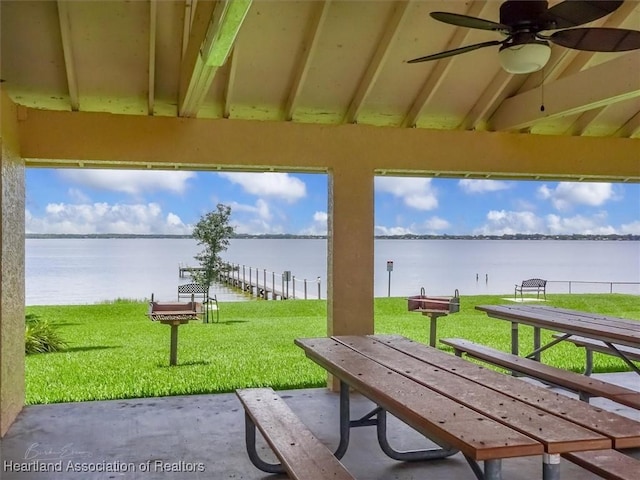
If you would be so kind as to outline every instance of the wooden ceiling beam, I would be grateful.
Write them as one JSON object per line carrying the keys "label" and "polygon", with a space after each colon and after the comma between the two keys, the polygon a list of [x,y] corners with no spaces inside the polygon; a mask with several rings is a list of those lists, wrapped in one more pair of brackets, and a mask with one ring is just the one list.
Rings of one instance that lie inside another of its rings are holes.
{"label": "wooden ceiling beam", "polygon": [[[27,166],[119,168],[181,168],[195,170],[314,171],[340,171],[348,174],[365,169],[390,172],[396,174],[457,176],[515,178],[526,178],[639,182],[638,155],[640,139],[601,137],[583,137],[421,129],[383,128],[358,124],[330,125],[219,119],[189,119],[157,116],[39,110],[23,107],[24,112],[18,124],[21,154]],[[616,161],[603,161],[603,155]]]}
{"label": "wooden ceiling beam", "polygon": [[155,87],[156,43],[157,21],[157,5],[156,0],[149,0],[149,43],[148,78],[148,115],[154,115],[155,99]]}
{"label": "wooden ceiling beam", "polygon": [[238,32],[253,0],[227,0],[225,1],[201,1],[197,2],[190,30],[188,43],[181,65],[178,105],[179,117],[195,117],[203,103],[219,67],[223,65],[237,37]]}
{"label": "wooden ceiling beam", "polygon": [[285,117],[288,122],[292,120],[300,100],[300,97],[314,57],[318,49],[319,41],[331,4],[331,0],[325,0],[316,4],[312,13],[310,23],[306,37],[303,43],[303,51],[295,73],[290,91],[285,107]]}
{"label": "wooden ceiling beam", "polygon": [[[437,61],[433,70],[426,80],[402,123],[402,127],[415,127],[424,110],[434,96],[435,97],[438,90],[444,83],[446,75],[450,67],[453,57],[449,57]],[[456,28],[453,35],[444,50],[450,50],[462,47],[466,43],[468,38],[471,34],[473,30],[466,28]],[[488,6],[486,1],[475,1],[471,3],[464,15],[475,17],[483,17]]]}
{"label": "wooden ceiling beam", "polygon": [[[603,106],[580,114],[569,130],[574,135],[582,135],[589,130],[590,126],[598,123],[598,119],[605,115],[609,106]],[[634,12],[636,5],[632,2],[625,2],[612,14],[605,17],[597,22],[594,22],[593,26],[611,28],[620,28],[623,24]],[[587,67],[594,57],[595,53],[591,52],[571,50],[567,49],[571,54],[571,61],[562,69],[561,76],[569,75],[580,71]],[[556,75],[553,79],[558,78]]]}
{"label": "wooden ceiling beam", "polygon": [[344,118],[344,122],[349,123],[357,123],[358,117],[364,104],[374,85],[388,57],[390,50],[396,39],[404,21],[407,17],[414,0],[405,0],[403,1],[395,2],[392,14],[387,24],[384,32],[378,44],[375,52],[369,64],[365,73],[360,81],[355,94],[349,106]]}
{"label": "wooden ceiling beam", "polygon": [[530,126],[539,120],[572,115],[640,96],[640,77],[638,77],[638,65],[640,65],[640,51],[634,51],[607,62],[558,80],[544,87],[544,98],[545,112],[540,112],[540,91],[532,90],[506,99],[490,120],[491,130],[519,130]]}
{"label": "wooden ceiling beam", "polygon": [[589,125],[593,123],[602,114],[606,107],[601,107],[599,108],[593,109],[582,113],[577,119],[564,134],[580,136],[587,132]]}
{"label": "wooden ceiling beam", "polygon": [[500,69],[486,88],[482,93],[459,127],[462,130],[487,130],[487,121],[503,101],[515,91],[518,91],[524,80],[523,75],[514,75]]}
{"label": "wooden ceiling beam", "polygon": [[640,112],[637,113],[631,118],[621,127],[614,133],[614,137],[619,137],[640,138]]}
{"label": "wooden ceiling beam", "polygon": [[226,85],[225,86],[224,98],[223,115],[224,118],[230,118],[231,114],[231,107],[233,99],[235,84],[238,61],[238,44],[236,44],[230,55],[229,62],[229,71]]}
{"label": "wooden ceiling beam", "polygon": [[[546,85],[564,77],[576,74],[589,66],[595,56],[595,52],[583,51],[554,46],[552,46],[552,57],[547,66],[538,74],[529,75],[521,86],[518,92],[524,92],[535,89],[542,94],[541,85],[544,81]],[[612,14],[591,23],[590,26],[597,27],[618,28],[633,14],[636,6],[633,2],[625,2]],[[589,125],[597,121],[601,114],[609,107],[603,106],[596,109],[592,109],[577,115],[574,122],[566,130],[567,135],[581,135],[589,129]],[[532,127],[528,124],[527,128]],[[544,76],[543,80],[540,75]]]}
{"label": "wooden ceiling beam", "polygon": [[178,106],[178,115],[184,117],[195,117],[208,91],[216,72],[217,68],[206,66],[204,59],[200,56],[200,49],[205,40],[208,27],[212,21],[215,2],[197,2],[192,24],[189,29],[188,41],[182,58],[180,76]]}
{"label": "wooden ceiling beam", "polygon": [[191,30],[191,27],[195,10],[192,0],[185,0],[184,10],[183,27],[182,43],[181,58],[184,58],[189,42],[189,38]]}
{"label": "wooden ceiling beam", "polygon": [[[543,70],[545,82],[550,82],[565,76],[571,75],[577,73],[587,67],[594,57],[595,52],[582,51],[555,46],[552,46],[552,57],[547,66]],[[633,14],[637,5],[633,2],[624,2],[615,12],[588,25],[596,27],[618,28]],[[541,82],[537,75],[529,75],[522,87],[521,91],[523,92],[539,86]]]}
{"label": "wooden ceiling beam", "polygon": [[64,59],[68,88],[71,110],[74,111],[79,111],[80,106],[75,64],[74,60],[71,33],[71,29],[69,13],[68,0],[58,0],[57,4]]}

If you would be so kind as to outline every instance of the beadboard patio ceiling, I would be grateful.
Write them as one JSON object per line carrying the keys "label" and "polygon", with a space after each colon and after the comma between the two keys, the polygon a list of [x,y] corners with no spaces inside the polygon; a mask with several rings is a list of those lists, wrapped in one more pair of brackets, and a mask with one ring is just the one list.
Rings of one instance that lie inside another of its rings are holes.
{"label": "beadboard patio ceiling", "polygon": [[[590,53],[553,46],[551,59],[544,71],[525,75],[509,75],[499,66],[497,46],[433,62],[407,65],[408,59],[479,42],[501,38],[494,32],[459,28],[435,21],[428,14],[432,11],[446,11],[498,21],[500,1],[449,1],[324,0],[320,1],[234,0],[236,11],[224,10],[224,3],[201,0],[23,1],[1,1],[2,86],[15,103],[40,109],[115,113],[119,114],[241,119],[326,124],[356,123],[388,127],[457,130],[482,130],[568,136],[640,137],[640,50],[627,53]],[[588,25],[640,29],[640,1],[626,1],[616,12]],[[214,43],[214,49],[212,65],[205,64],[201,53]],[[231,48],[225,60],[224,42]]]}

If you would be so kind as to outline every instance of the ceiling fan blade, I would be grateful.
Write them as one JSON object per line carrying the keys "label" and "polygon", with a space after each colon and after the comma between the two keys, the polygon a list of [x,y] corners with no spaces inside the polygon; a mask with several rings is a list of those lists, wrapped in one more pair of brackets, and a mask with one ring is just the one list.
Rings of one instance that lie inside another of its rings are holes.
{"label": "ceiling fan blade", "polygon": [[418,63],[428,61],[436,60],[464,53],[482,48],[491,46],[500,45],[504,43],[504,41],[499,41],[490,41],[471,45],[438,53],[422,57],[417,58],[407,61],[407,63]]}
{"label": "ceiling fan blade", "polygon": [[429,16],[441,22],[457,26],[484,30],[488,30],[508,33],[512,30],[509,26],[499,23],[474,17],[446,12],[431,12]]}
{"label": "ceiling fan blade", "polygon": [[549,36],[544,38],[554,43],[565,47],[579,50],[599,52],[616,52],[640,49],[640,31],[611,28],[578,28],[566,30],[558,31]]}
{"label": "ceiling fan blade", "polygon": [[586,24],[603,17],[613,12],[625,2],[617,0],[566,0],[550,8],[545,16],[546,20],[554,24],[548,28],[558,29],[563,28],[568,28]]}

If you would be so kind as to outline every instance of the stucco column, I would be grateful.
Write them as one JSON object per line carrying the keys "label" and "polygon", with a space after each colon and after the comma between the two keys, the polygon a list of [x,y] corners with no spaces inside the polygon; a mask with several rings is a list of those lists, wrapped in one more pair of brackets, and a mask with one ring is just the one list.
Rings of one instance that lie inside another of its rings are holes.
{"label": "stucco column", "polygon": [[357,335],[372,334],[374,330],[373,308],[374,274],[374,170],[358,164],[357,158],[331,170],[329,180],[328,256],[328,335]]}
{"label": "stucco column", "polygon": [[24,163],[19,154],[17,127],[17,107],[0,91],[0,244],[1,250],[0,281],[0,437],[4,435],[24,405],[25,387],[25,377],[24,328],[25,316],[24,306],[25,300],[24,247],[25,235],[25,186]]}

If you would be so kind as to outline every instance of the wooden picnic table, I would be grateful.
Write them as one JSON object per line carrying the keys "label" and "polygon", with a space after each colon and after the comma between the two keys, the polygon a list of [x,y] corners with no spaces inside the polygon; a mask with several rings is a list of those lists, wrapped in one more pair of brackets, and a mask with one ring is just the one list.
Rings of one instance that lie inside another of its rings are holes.
{"label": "wooden picnic table", "polygon": [[[601,341],[610,348],[611,354],[622,358],[636,373],[640,374],[638,368],[621,352],[614,347],[618,345],[624,345],[636,348],[640,347],[640,321],[581,311],[548,306],[530,305],[480,305],[475,308],[482,311],[492,318],[510,321],[512,325],[511,333],[512,341],[511,351],[515,355],[519,355],[519,323],[534,327],[533,351],[526,356],[539,360],[541,352],[575,335]],[[552,330],[563,334],[542,347],[540,333],[541,329]]]}
{"label": "wooden picnic table", "polygon": [[[543,456],[543,479],[558,480],[560,473],[560,455],[564,453],[640,446],[640,423],[494,371],[400,336],[373,336],[340,336],[295,340],[307,356],[340,380],[340,443],[335,455],[339,458],[347,451],[350,428],[376,425],[381,448],[386,454],[398,460],[426,460],[447,457],[459,451],[464,454],[474,472],[488,480],[501,479],[501,459],[539,455]],[[386,438],[386,415],[387,411],[436,443],[438,447],[430,450],[399,452],[391,447]],[[378,405],[372,412],[357,420],[351,420],[349,412],[349,389],[357,391]],[[484,460],[484,474],[478,464]]]}

